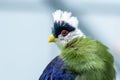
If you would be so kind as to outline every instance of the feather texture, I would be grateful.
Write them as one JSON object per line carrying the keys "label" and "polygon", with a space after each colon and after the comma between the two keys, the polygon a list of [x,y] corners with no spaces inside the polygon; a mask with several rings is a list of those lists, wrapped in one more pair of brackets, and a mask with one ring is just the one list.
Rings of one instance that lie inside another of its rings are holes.
{"label": "feather texture", "polygon": [[76,17],[72,16],[71,17],[72,13],[70,12],[68,12],[64,11],[64,12],[60,10],[58,10],[54,12],[53,15],[54,22],[58,22],[56,23],[60,22],[60,24],[63,22],[65,22],[74,27],[77,28],[78,24],[78,19]]}
{"label": "feather texture", "polygon": [[39,80],[115,80],[115,71],[113,65],[113,61],[114,63],[113,57],[107,50],[108,48],[104,45],[102,44],[98,41],[94,39],[88,37],[84,38],[82,37],[78,37],[76,38],[75,38],[66,44],[62,51],[61,55],[53,60],[52,61],[46,68],[41,76]]}
{"label": "feather texture", "polygon": [[75,80],[114,80],[115,78],[115,71],[113,65],[113,57],[107,50],[108,48],[104,45],[102,44],[98,41],[94,39],[88,37],[84,38],[82,37],[78,37],[74,39],[67,43],[63,50],[62,49],[62,54],[59,56],[67,62],[67,66],[69,66],[70,70],[77,72],[82,72],[81,77],[77,76]]}
{"label": "feather texture", "polygon": [[52,62],[48,64],[48,65],[41,76],[40,76],[39,80],[74,80],[75,76],[72,74],[66,71],[68,70],[64,67],[63,68],[64,62],[61,58],[60,59],[58,55],[56,58],[51,61]]}

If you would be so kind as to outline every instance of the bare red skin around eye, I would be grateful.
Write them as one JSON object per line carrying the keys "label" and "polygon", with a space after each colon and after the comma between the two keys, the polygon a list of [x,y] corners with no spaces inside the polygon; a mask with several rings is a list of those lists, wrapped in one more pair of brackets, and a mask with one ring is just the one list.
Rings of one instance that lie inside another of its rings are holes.
{"label": "bare red skin around eye", "polygon": [[66,30],[62,30],[61,33],[62,36],[66,36],[69,32]]}

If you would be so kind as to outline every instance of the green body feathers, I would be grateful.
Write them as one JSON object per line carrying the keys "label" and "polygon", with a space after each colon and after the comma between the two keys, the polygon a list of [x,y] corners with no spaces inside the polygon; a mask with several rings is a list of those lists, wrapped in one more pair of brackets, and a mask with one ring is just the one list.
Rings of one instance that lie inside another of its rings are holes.
{"label": "green body feathers", "polygon": [[67,43],[64,47],[60,56],[65,62],[68,69],[74,71],[71,73],[78,73],[78,75],[77,75],[75,80],[115,80],[115,71],[113,65],[113,57],[107,50],[109,49],[101,43],[96,40],[93,39],[88,37],[84,38],[82,37],[78,37],[76,38],[75,38]]}

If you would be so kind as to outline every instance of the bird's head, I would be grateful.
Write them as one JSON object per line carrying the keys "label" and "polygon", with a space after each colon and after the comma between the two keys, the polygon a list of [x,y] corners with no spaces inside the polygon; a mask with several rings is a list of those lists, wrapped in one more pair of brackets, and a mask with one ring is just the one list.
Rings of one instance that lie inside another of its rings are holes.
{"label": "bird's head", "polygon": [[54,24],[52,28],[52,33],[49,37],[49,40],[47,41],[51,42],[55,42],[58,46],[58,47],[62,49],[66,43],[74,38],[79,37],[85,36],[84,35],[78,28],[78,19],[76,17],[72,16],[71,17],[71,12],[61,11],[62,10],[58,10],[53,13]]}

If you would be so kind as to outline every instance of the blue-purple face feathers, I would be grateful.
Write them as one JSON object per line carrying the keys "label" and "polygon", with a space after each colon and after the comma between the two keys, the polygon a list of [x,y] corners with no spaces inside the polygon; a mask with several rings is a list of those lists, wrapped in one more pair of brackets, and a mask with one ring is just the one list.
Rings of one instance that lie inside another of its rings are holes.
{"label": "blue-purple face feathers", "polygon": [[60,35],[63,30],[66,30],[67,32],[71,32],[75,30],[75,28],[69,24],[63,21],[62,22],[58,21],[60,22],[54,22],[54,26],[52,30],[52,32],[56,39],[57,37],[58,39],[58,35]]}

